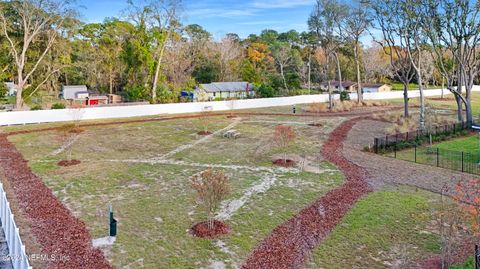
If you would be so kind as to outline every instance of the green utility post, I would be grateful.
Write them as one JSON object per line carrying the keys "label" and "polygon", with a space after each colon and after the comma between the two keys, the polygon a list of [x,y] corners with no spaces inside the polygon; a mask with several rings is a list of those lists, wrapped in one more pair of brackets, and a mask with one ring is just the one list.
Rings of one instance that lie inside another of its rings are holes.
{"label": "green utility post", "polygon": [[112,206],[110,204],[109,209],[109,236],[114,237],[117,235],[117,220],[114,218]]}

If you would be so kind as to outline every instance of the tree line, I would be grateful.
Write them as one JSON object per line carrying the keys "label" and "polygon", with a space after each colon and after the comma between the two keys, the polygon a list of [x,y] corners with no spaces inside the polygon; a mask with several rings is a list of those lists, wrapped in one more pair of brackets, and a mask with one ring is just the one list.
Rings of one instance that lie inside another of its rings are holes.
{"label": "tree line", "polygon": [[[423,90],[428,85],[443,85],[454,94],[458,105],[458,119],[471,122],[471,90],[477,78],[478,62],[477,45],[480,34],[479,6],[475,0],[365,0],[361,1],[317,0],[309,17],[305,19],[309,31],[299,32],[295,30],[280,32],[268,29],[241,39],[236,33],[229,33],[217,41],[199,24],[183,25],[180,18],[185,10],[180,0],[127,0],[127,7],[118,18],[107,18],[101,23],[84,23],[80,20],[79,10],[73,0],[0,1],[0,56],[1,80],[6,81],[14,80],[17,85],[16,106],[21,109],[33,96],[44,95],[58,96],[60,85],[84,84],[100,93],[119,93],[130,101],[147,100],[153,103],[178,102],[181,90],[192,90],[197,84],[221,81],[247,81],[257,85],[257,92],[260,97],[282,96],[318,92],[320,83],[328,84],[332,81],[354,80],[358,85],[358,102],[362,101],[362,84],[376,82],[399,82],[404,85],[405,116],[409,116],[408,105],[409,84],[416,83],[421,93],[420,126],[425,127],[425,110]],[[372,40],[372,44],[363,44],[364,40]]]}

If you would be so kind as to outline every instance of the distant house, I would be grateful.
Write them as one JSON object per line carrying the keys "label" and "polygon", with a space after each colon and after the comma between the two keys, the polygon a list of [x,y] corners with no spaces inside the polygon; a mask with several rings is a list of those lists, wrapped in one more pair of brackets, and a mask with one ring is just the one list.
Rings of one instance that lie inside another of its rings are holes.
{"label": "distant house", "polygon": [[84,99],[88,97],[89,95],[88,89],[86,85],[75,85],[67,86],[63,85],[62,87],[61,94],[61,98],[67,100]]}
{"label": "distant house", "polygon": [[385,92],[389,92],[393,89],[392,88],[390,85],[386,84],[364,84],[363,86],[362,84],[362,89],[363,93],[368,93]]}
{"label": "distant house", "polygon": [[224,100],[230,98],[234,98],[241,99],[249,97],[253,97],[255,94],[255,90],[254,85],[248,82],[215,82],[213,83],[205,84],[201,84],[195,89],[193,98],[197,101],[201,101]]}
{"label": "distant house", "polygon": [[342,81],[342,83],[340,84],[341,83],[338,81],[325,81],[320,84],[320,88],[324,91],[329,91],[329,84],[332,91],[340,91],[341,89],[342,88],[340,86],[341,84],[344,91],[351,92],[357,92],[358,85],[356,82],[348,81]]}
{"label": "distant house", "polygon": [[114,101],[118,103],[118,97],[114,96],[107,96],[96,93],[88,90],[87,86],[83,85],[74,85],[70,86],[62,86],[61,97],[66,100],[70,100],[71,102],[80,103],[88,106],[105,105],[109,103],[109,100]]}
{"label": "distant house", "polygon": [[16,84],[15,86],[14,82],[6,82],[5,84],[7,88],[7,94],[8,96],[12,96],[16,94],[17,89],[16,88]]}

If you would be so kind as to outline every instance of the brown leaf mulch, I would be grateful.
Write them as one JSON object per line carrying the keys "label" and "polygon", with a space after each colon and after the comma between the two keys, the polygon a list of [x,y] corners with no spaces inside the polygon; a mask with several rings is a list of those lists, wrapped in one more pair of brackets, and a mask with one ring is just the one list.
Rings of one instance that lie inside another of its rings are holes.
{"label": "brown leaf mulch", "polygon": [[223,222],[214,219],[213,223],[213,227],[211,230],[208,226],[208,222],[207,221],[198,223],[193,226],[190,231],[192,235],[193,235],[197,237],[209,239],[213,239],[221,236],[230,233],[231,229],[228,225]]}
{"label": "brown leaf mulch", "polygon": [[28,225],[41,246],[42,250],[42,254],[47,260],[48,268],[74,268],[97,269],[112,268],[107,261],[100,250],[92,248],[91,237],[84,223],[72,215],[70,211],[58,200],[40,178],[33,174],[27,162],[5,135],[0,135],[0,166],[3,170],[6,178],[12,187],[14,196],[19,203],[18,207],[27,218]]}
{"label": "brown leaf mulch", "polygon": [[82,162],[79,160],[62,160],[57,163],[58,166],[66,167],[73,166],[80,164]]}
{"label": "brown leaf mulch", "polygon": [[302,268],[309,254],[330,232],[357,201],[363,196],[372,190],[365,180],[368,176],[366,170],[348,161],[342,154],[343,142],[352,127],[363,118],[354,118],[344,122],[331,133],[328,140],[322,148],[322,153],[325,159],[335,164],[344,174],[347,182],[342,186],[331,191],[306,208],[301,211],[295,216],[274,229],[270,235],[262,241],[252,253],[242,267],[246,269],[255,268]]}

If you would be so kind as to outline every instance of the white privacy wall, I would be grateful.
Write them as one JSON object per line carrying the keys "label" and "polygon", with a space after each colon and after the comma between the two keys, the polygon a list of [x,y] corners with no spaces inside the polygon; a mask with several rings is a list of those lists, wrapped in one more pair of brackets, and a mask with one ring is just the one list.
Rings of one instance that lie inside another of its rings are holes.
{"label": "white privacy wall", "polygon": [[[108,119],[171,114],[192,113],[204,111],[205,107],[211,107],[211,111],[224,111],[232,109],[230,101],[219,101],[217,102],[181,103],[169,104],[146,105],[128,106],[104,107],[83,108],[80,112],[76,109],[25,111],[0,112],[0,126],[23,124],[72,121],[80,118],[83,120]],[[328,94],[323,94],[319,95],[306,95],[287,97],[255,99],[237,100],[234,103],[234,109],[244,109],[293,105],[317,102],[328,102]],[[403,98],[403,91],[391,91],[393,92],[371,93],[364,93],[364,100],[383,100]],[[442,92],[441,88],[440,89],[425,90],[425,96],[440,96]],[[409,97],[414,98],[419,96],[419,90],[414,91],[409,91]],[[480,91],[480,86],[475,86],[473,91]],[[351,100],[356,99],[356,94],[351,94]],[[443,90],[445,95],[452,94],[447,90]],[[339,95],[335,95],[335,99],[339,99]]]}
{"label": "white privacy wall", "polygon": [[5,192],[3,188],[3,184],[0,182],[0,215],[2,227],[8,247],[8,257],[12,264],[13,269],[32,269],[29,263],[28,257],[26,253],[25,247],[20,237],[19,229],[15,222],[14,216],[12,212]]}

